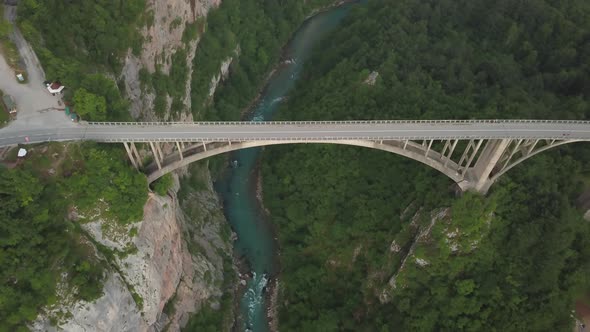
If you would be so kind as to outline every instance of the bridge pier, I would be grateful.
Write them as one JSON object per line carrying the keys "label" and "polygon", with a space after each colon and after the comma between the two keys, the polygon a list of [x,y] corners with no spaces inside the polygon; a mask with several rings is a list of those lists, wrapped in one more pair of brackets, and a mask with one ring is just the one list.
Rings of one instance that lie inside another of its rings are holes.
{"label": "bridge pier", "polygon": [[150,141],[149,143],[152,150],[153,155],[159,170],[163,169],[162,168],[162,167],[159,155],[158,156],[158,152],[155,147],[153,142]]}
{"label": "bridge pier", "polygon": [[130,148],[128,143],[127,142],[123,142],[125,149],[132,164],[136,169],[140,169],[139,168],[135,159]]}
{"label": "bridge pier", "polygon": [[176,144],[178,152],[180,159],[181,160],[185,159],[183,158],[183,154],[181,146],[179,142],[177,140]]}
{"label": "bridge pier", "polygon": [[162,152],[161,147],[159,142],[155,142],[155,145],[160,157],[160,160],[163,161],[165,156],[164,155]]}
{"label": "bridge pier", "polygon": [[448,153],[448,154],[445,155],[446,151],[446,149],[443,149],[443,151],[441,154],[444,160],[444,165],[442,166],[446,167],[449,161],[451,160],[452,156],[453,153],[459,141],[458,139],[455,139],[453,143],[452,144],[448,143],[450,144],[450,149]]}
{"label": "bridge pier", "polygon": [[470,180],[471,184],[468,189],[472,189],[483,194],[486,193],[494,181],[490,179],[490,175],[507,150],[512,140],[510,139],[500,139],[496,140],[488,140],[483,151],[477,160],[475,166],[470,171]]}
{"label": "bridge pier", "polygon": [[134,142],[130,142],[131,151],[135,154],[138,167],[139,166],[141,166],[142,162],[141,163],[141,158],[139,153]]}

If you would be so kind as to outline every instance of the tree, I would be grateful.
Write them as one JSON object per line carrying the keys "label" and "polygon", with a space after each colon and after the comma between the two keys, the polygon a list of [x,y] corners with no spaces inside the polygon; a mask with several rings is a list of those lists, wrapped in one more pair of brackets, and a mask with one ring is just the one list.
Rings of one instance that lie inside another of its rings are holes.
{"label": "tree", "polygon": [[73,99],[76,112],[82,118],[90,120],[104,120],[106,117],[106,101],[104,97],[96,95],[87,91],[85,88],[81,88],[76,91]]}
{"label": "tree", "polygon": [[165,196],[167,194],[168,190],[172,188],[173,184],[174,184],[172,174],[168,173],[156,181],[154,185],[153,186],[154,190],[157,194],[161,196]]}

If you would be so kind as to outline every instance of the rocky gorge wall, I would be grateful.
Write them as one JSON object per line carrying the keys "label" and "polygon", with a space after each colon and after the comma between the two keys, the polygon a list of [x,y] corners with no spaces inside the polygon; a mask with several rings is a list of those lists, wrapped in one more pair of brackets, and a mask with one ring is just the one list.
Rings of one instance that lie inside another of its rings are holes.
{"label": "rocky gorge wall", "polygon": [[[208,173],[203,172],[201,176],[204,186],[199,190],[192,190],[187,193],[187,199],[180,203],[176,193],[179,188],[178,179],[174,189],[165,197],[151,193],[145,206],[143,221],[121,227],[116,221],[77,215],[76,219],[87,233],[102,248],[95,250],[96,255],[108,264],[102,296],[91,303],[83,301],[71,301],[65,284],[58,296],[59,300],[56,305],[46,308],[33,325],[32,331],[179,331],[187,322],[191,314],[197,312],[205,302],[213,306],[222,293],[224,258],[231,257],[231,244],[228,227],[221,211],[220,203],[212,189]],[[181,205],[190,210],[187,216]]]}
{"label": "rocky gorge wall", "polygon": [[[190,93],[191,87],[191,78],[193,70],[193,58],[200,39],[199,35],[191,40],[182,40],[187,25],[194,23],[197,19],[205,17],[210,10],[219,6],[222,0],[148,0],[146,10],[149,17],[149,24],[141,29],[144,39],[143,48],[140,55],[135,55],[129,50],[125,59],[121,74],[128,97],[131,103],[131,113],[134,118],[141,118],[147,120],[156,120],[157,116],[154,111],[154,104],[156,96],[155,91],[145,91],[142,87],[140,72],[144,70],[151,74],[155,73],[157,68],[164,74],[169,74],[173,56],[178,50],[186,48],[186,80],[183,104],[183,110],[178,121],[192,121]],[[172,101],[171,97],[167,95],[167,112],[169,111]],[[167,118],[168,114],[163,118]]]}
{"label": "rocky gorge wall", "polygon": [[[191,174],[185,169],[174,175],[175,186],[165,197],[150,193],[144,208],[143,220],[124,226],[113,220],[102,218],[100,212],[101,204],[97,201],[97,212],[92,215],[72,215],[73,221],[80,223],[97,258],[106,264],[103,295],[91,302],[73,300],[75,292],[65,282],[60,284],[56,304],[44,308],[30,328],[35,331],[178,331],[187,324],[189,317],[206,305],[216,308],[223,293],[224,277],[232,278],[233,264],[227,264],[232,258],[231,231],[223,215],[221,205],[213,187],[207,167],[195,167]],[[177,121],[192,121],[190,97],[193,58],[200,38],[187,41],[182,39],[186,24],[194,23],[220,4],[220,0],[148,0],[145,5],[149,23],[140,30],[145,40],[139,56],[128,50],[120,75],[130,104],[130,112],[134,118],[151,120],[162,119],[154,113],[155,91],[143,91],[139,72],[155,73],[156,69],[165,74],[169,73],[174,53],[182,48],[186,53],[187,74],[185,88],[184,109]],[[219,75],[211,78],[215,85],[226,75],[231,59],[227,60]],[[198,186],[187,185],[189,180],[198,181]],[[168,110],[172,101],[168,95]],[[182,189],[180,183],[187,183]],[[179,190],[183,193],[179,199]]]}

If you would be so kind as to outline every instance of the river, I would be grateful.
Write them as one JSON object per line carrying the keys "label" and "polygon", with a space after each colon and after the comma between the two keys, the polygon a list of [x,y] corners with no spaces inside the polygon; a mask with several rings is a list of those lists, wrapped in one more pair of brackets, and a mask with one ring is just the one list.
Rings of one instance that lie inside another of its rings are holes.
{"label": "river", "polygon": [[[256,171],[261,149],[256,147],[235,152],[230,157],[231,166],[223,177],[217,182],[216,187],[223,199],[225,215],[238,237],[235,246],[236,256],[245,258],[251,270],[252,277],[249,281],[240,304],[240,316],[238,329],[242,331],[250,330],[256,332],[269,330],[266,314],[266,307],[264,293],[269,277],[277,273],[277,245],[275,241],[272,228],[264,217],[256,197]],[[252,108],[245,120],[256,121],[270,120],[281,102],[294,86],[303,69],[303,65],[310,55],[313,48],[323,36],[338,26],[353,4],[346,4],[318,14],[305,21],[295,34],[285,49],[283,63],[272,75],[256,104]]]}

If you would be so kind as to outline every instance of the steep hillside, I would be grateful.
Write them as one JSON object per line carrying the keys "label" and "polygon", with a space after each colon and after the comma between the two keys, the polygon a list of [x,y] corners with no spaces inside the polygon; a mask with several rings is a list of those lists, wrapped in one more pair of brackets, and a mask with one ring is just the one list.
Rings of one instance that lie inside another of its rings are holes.
{"label": "steep hillside", "polygon": [[[281,252],[280,330],[397,330],[420,331],[492,330],[503,331],[544,330],[571,330],[573,321],[570,316],[576,294],[590,286],[590,244],[587,236],[590,226],[575,207],[575,201],[588,178],[588,146],[570,146],[542,153],[511,170],[486,198],[468,194],[456,198],[456,189],[447,178],[421,164],[387,153],[351,147],[308,145],[272,147],[265,149],[263,170],[265,202],[278,229]],[[588,119],[589,102],[590,8],[587,1],[434,1],[402,0],[383,5],[383,1],[369,1],[366,6],[358,6],[339,30],[325,39],[308,66],[304,78],[279,112],[279,119],[302,120],[498,118],[537,118]]]}
{"label": "steep hillside", "polygon": [[121,74],[121,79],[124,83],[128,98],[131,102],[131,113],[134,118],[148,119],[172,119],[170,113],[173,107],[175,120],[185,121],[192,121],[190,93],[193,68],[193,61],[201,36],[204,31],[205,17],[210,10],[219,6],[220,0],[167,1],[159,0],[149,0],[146,5],[146,25],[140,29],[143,40],[142,51],[137,54],[131,50],[127,52]]}
{"label": "steep hillside", "polygon": [[[85,201],[86,211],[80,211],[73,203],[67,221],[76,225],[76,232],[91,250],[87,251],[88,260],[101,262],[100,283],[93,297],[79,298],[69,279],[70,266],[57,266],[65,272],[56,282],[57,292],[50,302],[40,298],[37,307],[45,304],[33,326],[35,330],[51,330],[53,325],[68,330],[89,329],[130,331],[167,329],[177,331],[186,324],[190,315],[206,306],[218,307],[221,296],[232,291],[224,288],[234,275],[229,232],[206,168],[195,170],[202,185],[193,188],[186,180],[188,190],[183,188],[183,199],[177,199],[178,184],[170,191],[164,189],[161,196],[151,193],[141,212],[121,223],[125,213],[116,210],[106,216],[102,213],[113,209],[97,192],[95,201]],[[151,102],[149,93],[135,96],[134,83],[139,84],[138,73],[157,70],[165,75],[171,72],[172,60],[190,65],[198,40],[198,35],[183,39],[185,27],[204,17],[219,2],[179,1],[131,1],[114,8],[106,2],[81,2],[68,6],[48,0],[21,2],[19,9],[20,26],[37,51],[49,79],[59,79],[68,87],[65,101],[76,101],[77,93],[82,90],[106,101],[108,119],[129,120],[128,108],[134,117],[153,118],[153,107],[143,107]],[[64,29],[64,24],[48,30],[54,20],[68,22],[77,29]],[[180,84],[190,92],[190,73],[184,72]],[[122,153],[119,147],[106,150],[108,154]],[[135,189],[146,193],[148,189],[145,183]],[[183,53],[183,58],[179,60],[177,53]],[[62,189],[66,192],[72,189],[66,186]]]}
{"label": "steep hillside", "polygon": [[80,224],[73,221],[74,212],[98,214],[105,218],[115,219],[120,226],[142,217],[142,208],[146,200],[146,181],[144,176],[133,171],[127,166],[118,150],[102,150],[91,144],[77,145],[54,144],[29,148],[27,158],[17,158],[18,147],[7,152],[0,167],[0,211],[2,279],[0,309],[1,330],[12,331],[23,328],[28,321],[33,320],[42,306],[57,304],[62,296],[74,301],[94,301],[102,296],[107,263],[99,257],[91,239],[80,230]]}

